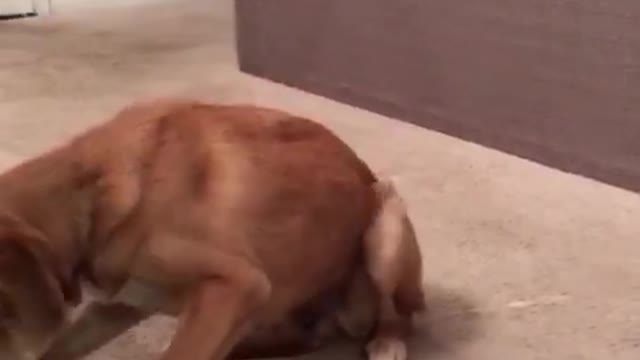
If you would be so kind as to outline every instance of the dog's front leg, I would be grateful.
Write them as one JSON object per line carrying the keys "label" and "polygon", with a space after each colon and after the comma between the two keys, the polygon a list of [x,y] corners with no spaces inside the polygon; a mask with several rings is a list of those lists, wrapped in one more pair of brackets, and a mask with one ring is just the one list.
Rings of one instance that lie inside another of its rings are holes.
{"label": "dog's front leg", "polygon": [[204,280],[194,286],[181,316],[177,331],[169,347],[164,355],[162,360],[220,360],[225,359],[235,345],[250,327],[257,308],[268,299],[270,292],[270,284],[262,272],[250,266],[243,266],[239,263],[233,272]]}
{"label": "dog's front leg", "polygon": [[148,314],[138,309],[122,304],[113,304],[91,303],[87,307],[76,321],[57,338],[41,360],[73,360],[80,359],[106,344],[119,335],[146,318]]}

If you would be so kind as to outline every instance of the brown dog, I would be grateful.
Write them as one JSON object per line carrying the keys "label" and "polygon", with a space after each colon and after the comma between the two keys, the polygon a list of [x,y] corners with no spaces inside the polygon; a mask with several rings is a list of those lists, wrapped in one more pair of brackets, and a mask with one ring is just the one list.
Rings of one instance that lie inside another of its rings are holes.
{"label": "brown dog", "polygon": [[[180,317],[177,331],[162,360],[210,360],[238,356],[266,356],[279,351],[307,351],[343,330],[352,335],[367,334],[370,359],[404,359],[404,331],[412,315],[424,307],[421,288],[421,261],[413,230],[400,199],[390,184],[378,182],[364,163],[340,140],[319,124],[274,110],[243,106],[218,106],[186,101],[158,101],[131,106],[103,125],[89,131],[65,145],[22,164],[0,176],[0,359],[77,360],[157,311]],[[68,326],[68,310],[81,302],[80,287],[85,282],[99,295],[78,320]]]}

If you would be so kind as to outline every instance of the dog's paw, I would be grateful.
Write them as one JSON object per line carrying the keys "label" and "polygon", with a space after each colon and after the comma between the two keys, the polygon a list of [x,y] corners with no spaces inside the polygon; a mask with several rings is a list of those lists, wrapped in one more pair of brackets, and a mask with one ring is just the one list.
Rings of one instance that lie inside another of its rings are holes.
{"label": "dog's paw", "polygon": [[407,360],[407,347],[405,342],[400,339],[394,338],[377,338],[370,342],[367,347],[368,360]]}

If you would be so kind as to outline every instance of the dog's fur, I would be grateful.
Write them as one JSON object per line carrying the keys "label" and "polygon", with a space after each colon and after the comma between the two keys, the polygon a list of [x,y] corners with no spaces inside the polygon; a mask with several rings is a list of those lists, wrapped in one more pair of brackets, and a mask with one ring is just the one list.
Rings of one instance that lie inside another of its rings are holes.
{"label": "dog's fur", "polygon": [[[365,164],[331,132],[314,122],[274,110],[247,106],[220,106],[180,100],[165,100],[134,104],[120,112],[114,119],[77,137],[69,143],[15,167],[0,176],[0,359],[79,359],[155,312],[179,316],[179,327],[162,360],[210,360],[231,357],[266,356],[308,351],[342,333],[367,339],[370,359],[403,360],[405,329],[412,315],[424,308],[421,286],[421,261],[414,233],[400,198],[390,183],[378,181]],[[69,310],[80,303],[82,283],[93,289],[97,298],[73,324],[67,324]]]}

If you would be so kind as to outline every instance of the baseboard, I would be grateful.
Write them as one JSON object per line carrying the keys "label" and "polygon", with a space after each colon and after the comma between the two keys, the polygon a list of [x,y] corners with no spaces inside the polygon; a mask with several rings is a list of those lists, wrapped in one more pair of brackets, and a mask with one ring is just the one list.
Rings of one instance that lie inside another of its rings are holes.
{"label": "baseboard", "polygon": [[10,14],[0,14],[0,21],[4,21],[11,20],[26,18],[31,17],[35,17],[39,15],[37,12],[26,12],[28,13]]}

